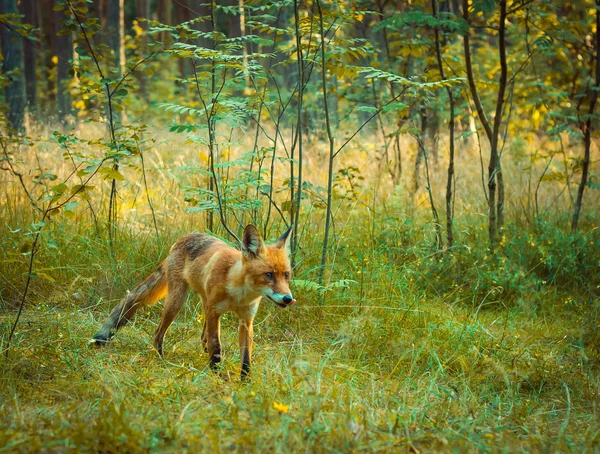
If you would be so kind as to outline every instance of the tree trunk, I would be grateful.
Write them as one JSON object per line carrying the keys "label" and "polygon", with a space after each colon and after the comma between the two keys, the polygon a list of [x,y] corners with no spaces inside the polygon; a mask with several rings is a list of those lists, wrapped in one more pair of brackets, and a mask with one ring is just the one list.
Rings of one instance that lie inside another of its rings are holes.
{"label": "tree trunk", "polygon": [[[125,63],[124,46],[124,13],[123,8],[124,4],[124,0],[107,0],[106,23],[106,42],[108,46],[112,51],[114,56],[114,67],[116,71],[116,77],[120,78],[122,74]],[[122,111],[113,112],[113,120],[120,122],[122,121]]]}
{"label": "tree trunk", "polygon": [[[294,0],[294,22],[297,53],[298,93],[297,115],[296,120],[296,127],[298,154],[298,189],[296,197],[296,202],[292,201],[292,210],[291,214],[292,216],[293,234],[291,239],[292,263],[294,263],[299,242],[298,233],[299,218],[302,200],[303,156],[303,111],[304,89],[304,59],[301,41],[301,34],[299,21],[299,17],[300,8],[298,0]],[[293,181],[293,159],[290,162],[291,166],[291,181]]]}
{"label": "tree trunk", "polygon": [[327,70],[326,63],[325,50],[326,44],[324,28],[323,13],[321,6],[320,1],[316,0],[319,16],[319,26],[322,43],[320,47],[322,70],[322,92],[327,135],[329,144],[328,177],[326,215],[326,220],[322,253],[319,277],[319,284],[323,284],[324,279],[325,267],[328,249],[328,245],[332,213],[332,194],[333,180],[334,154],[334,139],[331,129],[326,78]]}
{"label": "tree trunk", "polygon": [[506,28],[507,6],[507,0],[499,0],[500,8],[500,18],[498,38],[500,66],[501,68],[499,85],[493,129],[493,139],[491,145],[490,171],[491,169],[491,161],[494,161],[493,175],[490,173],[490,179],[495,178],[498,188],[496,211],[496,219],[497,241],[502,235],[504,220],[504,187],[499,146],[499,140],[501,123],[506,91],[508,71],[506,53]]}
{"label": "tree trunk", "polygon": [[[26,100],[23,53],[23,40],[20,34],[14,32],[12,28],[1,26],[0,31],[1,50],[4,58],[2,62],[2,73],[8,74],[9,82],[6,86],[5,91],[6,102],[8,107],[8,113],[7,117],[10,127],[16,132],[23,132],[24,128],[24,116]],[[0,0],[0,14],[19,14],[15,0]]]}
{"label": "tree trunk", "polygon": [[[196,22],[193,26],[194,29],[200,32],[205,33],[211,33],[216,25],[213,22],[213,13],[210,4],[202,4],[196,6],[192,15],[193,18],[204,17],[203,21]],[[200,47],[209,49],[213,49],[214,44],[212,39],[202,36],[196,40],[196,44]]]}
{"label": "tree trunk", "polygon": [[242,36],[241,27],[241,22],[240,20],[241,16],[239,13],[239,0],[226,0],[224,3],[228,6],[236,10],[236,13],[227,13],[228,29],[228,33],[226,33],[229,38],[234,38]]}
{"label": "tree trunk", "polygon": [[[135,6],[136,8],[135,16],[139,19],[150,19],[150,9],[149,0],[136,0]],[[143,99],[148,100],[148,79],[146,73],[142,70],[136,72],[139,82],[140,93]],[[142,37],[140,45],[143,50],[146,50],[148,24],[142,21],[139,21],[139,26],[144,30],[144,34]]]}
{"label": "tree trunk", "polygon": [[596,0],[596,25],[595,48],[596,53],[595,58],[595,86],[591,90],[591,96],[588,111],[587,119],[584,124],[584,155],[582,165],[582,175],[578,190],[577,196],[572,219],[571,228],[574,233],[577,229],[582,205],[583,196],[588,179],[590,162],[590,156],[592,129],[592,121],[600,87],[600,0]]}
{"label": "tree trunk", "polygon": [[[158,0],[158,21],[164,24],[168,25],[172,25],[172,4],[171,0]],[[159,35],[159,39],[163,42],[169,40],[170,36],[165,32],[161,32]],[[116,1],[114,0],[108,0],[111,1]]]}
{"label": "tree trunk", "polygon": [[52,9],[54,4],[53,0],[42,0],[36,3],[36,15],[39,20],[40,36],[39,51],[37,55],[40,68],[40,77],[38,102],[43,104],[44,110],[51,111],[56,110],[56,78],[51,76],[55,65],[52,60],[56,46],[55,42],[57,37],[54,30],[54,13],[49,13]]}
{"label": "tree trunk", "polygon": [[117,68],[119,75],[121,73],[125,63],[124,46],[124,12],[123,8],[124,4],[124,0],[108,0],[107,5],[106,41],[109,48],[113,51],[115,68]]}
{"label": "tree trunk", "polygon": [[[449,129],[449,161],[447,173],[446,196],[446,219],[447,241],[447,248],[452,249],[454,239],[453,234],[453,212],[452,208],[453,194],[454,161],[455,147],[454,141],[455,105],[452,87],[446,87],[449,103],[450,112]],[[437,25],[435,31],[436,56],[441,79],[446,80],[441,52],[441,42]],[[436,0],[432,0],[432,9],[434,17],[437,17],[437,11]],[[449,3],[443,2],[447,5]]]}
{"label": "tree trunk", "polygon": [[[26,86],[26,96],[28,108],[30,112],[35,111],[37,107],[37,92],[36,59],[36,54],[34,42],[28,39],[23,39],[24,49],[24,66]],[[21,5],[22,12],[25,17],[25,22],[34,26],[38,27],[36,4],[35,0],[22,0]]]}
{"label": "tree trunk", "polygon": [[[187,1],[183,0],[174,3],[173,11],[174,21],[175,24],[180,24],[189,21],[191,18],[191,12]],[[178,58],[177,63],[178,61],[179,77],[182,79],[187,79],[191,74],[191,69],[190,65],[191,61],[189,58]],[[186,85],[183,84],[180,86],[177,84],[183,92],[186,90]]]}
{"label": "tree trunk", "polygon": [[68,117],[72,111],[70,92],[70,84],[73,78],[69,73],[71,66],[71,61],[73,58],[73,40],[72,33],[57,34],[64,29],[64,12],[54,11],[54,33],[55,37],[53,41],[55,45],[54,54],[58,57],[57,68],[57,107],[59,122],[66,123]]}
{"label": "tree trunk", "polygon": [[[503,213],[504,205],[504,188],[499,151],[499,134],[502,121],[502,115],[507,82],[507,76],[508,72],[506,56],[506,32],[507,0],[499,0],[500,10],[500,21],[498,31],[500,65],[501,69],[493,128],[485,113],[476,88],[471,58],[469,30],[464,34],[464,46],[465,66],[467,74],[468,83],[479,118],[490,144],[490,159],[488,169],[488,205],[489,209],[488,222],[488,229],[490,249],[494,250],[498,243],[502,230],[504,219]],[[469,0],[463,0],[463,16],[468,25],[469,22]]]}
{"label": "tree trunk", "polygon": [[426,131],[428,127],[428,118],[425,106],[421,106],[419,110],[419,115],[421,122],[420,132],[417,138],[418,149],[415,164],[413,179],[414,194],[420,189],[420,182],[419,178],[420,168],[423,161],[425,157],[426,150],[425,149],[425,141]]}

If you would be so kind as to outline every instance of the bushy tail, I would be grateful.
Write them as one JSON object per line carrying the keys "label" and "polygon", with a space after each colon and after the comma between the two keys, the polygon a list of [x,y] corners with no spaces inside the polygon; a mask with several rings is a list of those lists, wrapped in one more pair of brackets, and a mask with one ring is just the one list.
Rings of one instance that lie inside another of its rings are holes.
{"label": "bushy tail", "polygon": [[99,345],[106,344],[114,335],[118,329],[127,324],[137,310],[143,306],[150,306],[165,296],[167,292],[167,279],[166,266],[163,262],[156,271],[149,276],[139,285],[132,291],[128,293],[112,311],[100,330],[95,334],[90,342]]}

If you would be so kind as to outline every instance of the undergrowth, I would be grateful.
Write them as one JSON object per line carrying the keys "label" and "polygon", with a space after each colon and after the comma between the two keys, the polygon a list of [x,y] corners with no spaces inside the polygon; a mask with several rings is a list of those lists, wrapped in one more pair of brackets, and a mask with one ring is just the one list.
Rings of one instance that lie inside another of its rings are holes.
{"label": "undergrowth", "polygon": [[[51,217],[42,232],[25,309],[6,358],[0,359],[0,451],[19,452],[277,451],[343,452],[354,451],[594,451],[600,449],[599,393],[600,387],[599,285],[600,243],[593,203],[588,200],[580,234],[567,233],[568,219],[560,214],[529,219],[514,208],[508,210],[503,240],[493,254],[488,251],[484,204],[458,182],[460,198],[455,221],[455,247],[443,252],[436,250],[429,208],[422,193],[412,194],[406,185],[373,189],[375,178],[365,179],[355,198],[337,198],[325,283],[318,282],[323,227],[318,188],[308,193],[299,227],[299,246],[292,289],[298,302],[285,311],[263,302],[256,320],[252,382],[240,383],[235,316],[223,316],[224,363],[219,375],[211,372],[200,342],[202,314],[194,294],[167,334],[164,360],[151,348],[151,338],[160,317],[162,302],[142,312],[104,349],[92,349],[86,344],[117,301],[156,268],[179,236],[204,229],[205,213],[186,210],[184,186],[193,183],[193,174],[177,171],[195,149],[183,146],[180,156],[165,151],[177,146],[166,140],[147,160],[149,188],[139,184],[139,168],[122,167],[126,180],[119,192],[120,215],[115,244],[109,244],[104,211],[91,214],[83,200],[77,210]],[[37,220],[15,181],[6,185],[6,202],[0,206],[0,350],[4,351],[25,282],[32,238],[29,226]],[[39,141],[42,163],[49,169],[56,163],[51,143]],[[322,177],[317,159],[307,171],[313,181]],[[270,231],[274,239],[285,227],[275,216]],[[456,165],[477,176],[467,156]],[[439,189],[444,172],[436,172],[431,183]],[[155,214],[145,204],[145,190],[154,202]],[[102,195],[107,193],[108,181],[100,181]],[[158,237],[152,226],[152,214],[157,217]]]}
{"label": "undergrowth", "polygon": [[[235,317],[225,316],[223,330],[225,361],[220,376],[210,371],[200,345],[202,315],[194,295],[167,335],[164,361],[151,348],[151,335],[159,319],[161,303],[143,313],[104,350],[88,349],[87,341],[119,298],[154,269],[168,251],[168,245],[184,231],[172,230],[159,243],[152,234],[121,230],[112,256],[107,243],[84,228],[74,229],[57,222],[54,246],[40,253],[38,274],[24,315],[2,370],[0,446],[6,451],[94,451],[129,452],[199,450],[269,451],[312,450],[316,451],[381,450],[591,450],[598,449],[599,434],[598,407],[600,344],[598,336],[598,282],[590,255],[597,252],[596,237],[578,259],[591,268],[569,262],[574,240],[547,226],[537,236],[519,235],[507,228],[506,242],[491,260],[467,245],[443,256],[433,253],[428,240],[407,246],[396,240],[402,230],[387,229],[374,237],[369,248],[364,237],[347,234],[337,245],[331,281],[346,279],[342,285],[323,288],[311,284],[319,250],[306,240],[296,272],[298,303],[285,311],[263,303],[256,324],[255,364],[250,384],[239,383]],[[7,333],[22,280],[23,264],[13,259],[22,247],[6,229],[3,233],[3,333]]]}

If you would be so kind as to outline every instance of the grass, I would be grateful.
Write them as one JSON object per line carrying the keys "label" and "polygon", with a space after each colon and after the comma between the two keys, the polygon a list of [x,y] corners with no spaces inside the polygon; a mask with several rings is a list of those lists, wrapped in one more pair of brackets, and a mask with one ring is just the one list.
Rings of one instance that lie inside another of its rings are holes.
{"label": "grass", "polygon": [[[202,225],[201,215],[184,214],[183,196],[175,190],[193,177],[176,178],[169,160],[149,169],[161,237],[155,238],[141,187],[124,169],[127,179],[121,193],[121,227],[112,253],[84,210],[54,220],[44,232],[31,293],[7,359],[0,360],[0,452],[69,452],[294,451],[496,451],[523,452],[596,451],[600,449],[600,351],[598,285],[599,244],[595,213],[589,204],[582,235],[565,234],[559,217],[530,224],[519,220],[520,209],[513,206],[504,242],[494,257],[486,251],[485,224],[480,220],[481,202],[464,190],[457,204],[457,249],[442,257],[432,252],[428,207],[396,195],[337,203],[336,232],[329,259],[327,292],[323,295],[311,284],[320,255],[322,221],[307,207],[294,291],[299,303],[283,311],[264,302],[256,320],[252,382],[240,383],[235,317],[226,314],[223,323],[224,362],[220,375],[211,372],[200,342],[202,314],[193,296],[166,336],[164,361],[151,347],[151,336],[159,320],[162,303],[142,313],[104,349],[89,348],[87,342],[120,297],[154,269],[177,237]],[[6,220],[1,227],[0,348],[4,350],[15,306],[23,287],[28,237],[23,233],[31,219],[18,187],[13,182],[1,211]],[[43,162],[52,163],[52,146],[40,151]],[[513,180],[512,201],[523,185]],[[434,181],[443,182],[442,164]],[[558,190],[542,194],[550,201]],[[371,191],[367,178],[363,195]],[[179,155],[172,162],[186,161]]]}
{"label": "grass", "polygon": [[[234,320],[228,316],[223,328],[226,359],[221,377],[208,370],[206,355],[201,351],[199,314],[192,309],[170,329],[165,360],[160,359],[150,346],[150,337],[159,317],[159,307],[151,309],[121,333],[110,347],[101,350],[87,349],[86,342],[105,316],[106,306],[88,309],[73,305],[30,308],[22,322],[8,361],[3,364],[2,409],[0,444],[6,450],[172,451],[209,449],[226,450],[365,450],[424,449],[573,450],[598,449],[598,374],[589,369],[580,341],[580,328],[568,314],[532,317],[516,311],[474,313],[440,299],[420,303],[415,310],[408,301],[393,308],[364,308],[316,307],[303,298],[303,303],[284,312],[264,304],[257,322],[255,359],[252,383],[240,383]],[[4,316],[4,325],[13,317]]]}

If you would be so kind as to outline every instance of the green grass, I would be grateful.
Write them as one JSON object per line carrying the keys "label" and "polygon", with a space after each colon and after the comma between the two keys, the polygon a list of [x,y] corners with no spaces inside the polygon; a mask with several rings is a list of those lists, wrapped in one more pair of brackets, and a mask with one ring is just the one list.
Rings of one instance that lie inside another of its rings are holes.
{"label": "green grass", "polygon": [[[164,360],[151,348],[151,337],[160,317],[161,303],[141,313],[104,349],[89,348],[87,342],[119,299],[156,268],[178,236],[203,227],[204,213],[187,214],[181,186],[200,183],[193,172],[177,167],[196,163],[194,146],[172,142],[169,135],[148,155],[149,192],[157,212],[160,240],[155,237],[138,168],[121,167],[126,179],[119,186],[120,226],[112,253],[104,231],[109,181],[97,180],[92,202],[99,220],[99,233],[83,201],[74,213],[57,215],[44,227],[27,302],[7,359],[0,358],[0,452],[162,452],[235,451],[286,452],[413,451],[594,452],[600,450],[600,296],[600,234],[597,228],[597,194],[588,190],[580,234],[567,234],[568,212],[559,185],[542,187],[539,200],[549,213],[532,221],[526,190],[528,183],[519,163],[507,162],[507,223],[505,239],[493,256],[488,252],[484,199],[472,184],[480,180],[476,150],[463,150],[457,163],[456,247],[445,255],[434,252],[427,194],[412,194],[410,177],[396,190],[384,181],[376,192],[377,169],[364,167],[365,180],[356,200],[336,199],[334,226],[326,276],[327,292],[322,295],[315,284],[322,243],[323,217],[312,195],[306,200],[300,230],[302,235],[293,290],[298,303],[283,311],[265,302],[257,315],[252,382],[241,383],[235,317],[226,314],[223,323],[224,364],[219,375],[211,372],[200,342],[202,315],[194,296],[166,335]],[[24,286],[31,239],[27,234],[32,209],[14,180],[5,185],[6,202],[0,203],[0,350],[6,351],[8,334]],[[37,141],[38,158],[47,170],[58,166],[60,149],[48,141]],[[442,162],[431,177],[439,210],[443,205],[444,167]],[[307,174],[314,183],[325,179],[317,158],[307,164]],[[360,162],[362,149],[349,147],[343,163]],[[29,156],[19,167],[35,169],[38,162]],[[275,223],[273,237],[283,228]],[[283,176],[274,183],[283,188]]]}
{"label": "green grass", "polygon": [[[89,348],[86,343],[123,292],[149,273],[165,250],[150,236],[137,236],[137,243],[124,231],[116,262],[111,259],[104,243],[93,245],[85,234],[72,236],[62,253],[71,259],[60,286],[37,278],[32,299],[21,321],[7,361],[2,361],[0,445],[4,451],[90,451],[115,452],[203,450],[233,451],[392,451],[401,450],[596,451],[600,444],[599,397],[598,302],[578,300],[579,292],[529,292],[523,287],[512,305],[494,303],[490,309],[480,298],[474,308],[457,289],[436,294],[425,284],[423,258],[402,263],[393,273],[389,273],[395,256],[370,253],[364,277],[355,284],[326,293],[322,306],[318,293],[296,289],[297,304],[284,311],[263,303],[256,322],[256,344],[251,383],[240,383],[235,318],[225,315],[223,330],[225,360],[220,376],[211,372],[200,341],[202,315],[192,295],[185,310],[167,335],[164,361],[151,348],[151,336],[160,317],[161,304],[141,313],[134,323],[122,330],[108,348]],[[0,319],[5,334],[15,314],[9,310]],[[66,286],[67,276],[81,276]]]}

